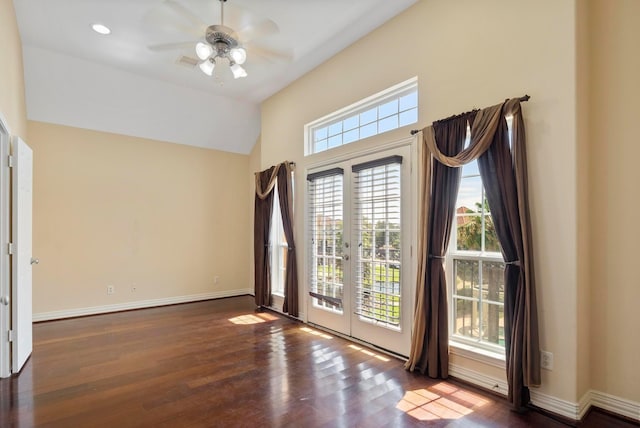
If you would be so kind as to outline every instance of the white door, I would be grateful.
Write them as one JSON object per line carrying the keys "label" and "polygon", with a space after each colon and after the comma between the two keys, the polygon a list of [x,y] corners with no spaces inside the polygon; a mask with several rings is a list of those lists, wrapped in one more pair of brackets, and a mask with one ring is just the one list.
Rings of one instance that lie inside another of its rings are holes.
{"label": "white door", "polygon": [[37,263],[37,260],[32,259],[32,183],[33,157],[32,150],[20,138],[14,138],[13,145],[12,192],[12,230],[13,234],[12,279],[12,328],[13,332],[11,373],[18,373],[32,352],[32,263]]}
{"label": "white door", "polygon": [[308,205],[307,218],[309,242],[309,292],[308,318],[311,322],[403,355],[408,355],[410,344],[411,316],[413,308],[411,246],[411,209],[410,148],[404,147],[317,168],[309,173],[307,197]]}

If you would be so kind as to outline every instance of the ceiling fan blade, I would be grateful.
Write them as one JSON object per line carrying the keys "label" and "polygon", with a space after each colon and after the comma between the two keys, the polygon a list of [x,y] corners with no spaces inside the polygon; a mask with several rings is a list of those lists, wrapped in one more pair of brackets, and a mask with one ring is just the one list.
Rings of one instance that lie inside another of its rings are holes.
{"label": "ceiling fan blade", "polygon": [[200,62],[201,61],[197,58],[192,57],[183,55],[183,56],[178,57],[177,61],[176,59],[176,64],[192,69],[196,67]]}
{"label": "ceiling fan blade", "polygon": [[164,0],[164,4],[171,9],[177,14],[182,17],[196,27],[202,27],[206,28],[207,24],[201,20],[198,16],[188,9],[183,6],[179,3],[173,0]]}
{"label": "ceiling fan blade", "polygon": [[281,61],[288,62],[293,59],[293,51],[286,49],[277,49],[269,48],[262,46],[254,44],[249,44],[244,46],[247,51],[248,57],[255,56],[261,57],[272,62]]}
{"label": "ceiling fan blade", "polygon": [[[187,14],[194,15],[178,4],[169,0],[165,0],[160,6],[152,8],[143,18],[143,23],[148,29],[156,31],[159,30],[164,33],[173,33],[177,32],[199,38],[204,36],[207,27],[205,23],[196,18],[197,22],[192,19],[195,15],[190,18],[185,17],[182,13],[175,11],[175,6],[169,6],[174,4],[186,11]],[[181,16],[188,20],[186,22],[180,18]]]}
{"label": "ceiling fan blade", "polygon": [[185,42],[167,43],[152,45],[147,46],[148,49],[155,52],[168,51],[175,50],[188,49],[195,50],[196,41],[188,41],[190,42]]}
{"label": "ceiling fan blade", "polygon": [[269,19],[264,19],[259,22],[255,23],[251,23],[243,28],[238,32],[238,36],[240,40],[244,43],[250,42],[252,40],[259,38],[265,37],[279,33],[279,28],[275,22]]}

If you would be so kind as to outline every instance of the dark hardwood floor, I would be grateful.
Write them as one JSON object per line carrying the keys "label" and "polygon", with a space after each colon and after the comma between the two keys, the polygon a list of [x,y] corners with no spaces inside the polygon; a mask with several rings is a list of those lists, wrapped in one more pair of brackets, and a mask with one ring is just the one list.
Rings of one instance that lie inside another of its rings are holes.
{"label": "dark hardwood floor", "polygon": [[[349,427],[406,426],[495,427],[561,427],[562,423],[534,411],[523,414],[511,412],[503,399],[453,381],[439,381],[405,371],[400,361],[269,312],[256,313],[249,296],[34,324],[34,353],[19,375],[0,381],[0,427],[147,427],[234,426]],[[633,426],[628,423],[598,412],[589,416],[583,427]]]}

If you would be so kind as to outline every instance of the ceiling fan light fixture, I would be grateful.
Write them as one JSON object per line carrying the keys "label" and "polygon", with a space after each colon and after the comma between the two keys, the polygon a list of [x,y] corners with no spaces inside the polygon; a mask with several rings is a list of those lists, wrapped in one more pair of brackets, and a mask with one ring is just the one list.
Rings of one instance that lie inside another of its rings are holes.
{"label": "ceiling fan light fixture", "polygon": [[199,59],[204,60],[208,59],[211,55],[213,52],[213,48],[208,44],[202,42],[198,42],[195,49],[197,55]]}
{"label": "ceiling fan light fixture", "polygon": [[245,69],[240,65],[236,63],[232,62],[230,68],[233,74],[234,78],[235,79],[248,76],[247,75],[247,73]]}
{"label": "ceiling fan light fixture", "polygon": [[236,64],[241,65],[245,62],[247,57],[246,50],[240,47],[238,48],[234,48],[230,50],[229,54],[231,58]]}
{"label": "ceiling fan light fixture", "polygon": [[215,65],[214,61],[210,59],[206,59],[199,64],[199,68],[203,71],[202,72],[209,76],[212,76]]}

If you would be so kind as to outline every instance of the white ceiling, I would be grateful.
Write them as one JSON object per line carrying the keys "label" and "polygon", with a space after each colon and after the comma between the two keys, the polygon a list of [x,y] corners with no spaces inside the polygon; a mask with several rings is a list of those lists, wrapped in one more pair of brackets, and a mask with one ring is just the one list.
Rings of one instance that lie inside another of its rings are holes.
{"label": "white ceiling", "polygon": [[[225,24],[240,32],[246,25],[270,19],[278,25],[279,33],[251,41],[254,46],[288,52],[292,59],[288,61],[269,59],[249,51],[245,68],[250,76],[235,81],[230,76],[221,84],[197,69],[175,63],[181,55],[196,57],[192,49],[155,52],[147,48],[151,45],[199,40],[200,28],[172,9],[166,0],[14,0],[24,53],[27,106],[29,119],[242,153],[250,152],[260,132],[259,103],[268,97],[416,2],[416,0],[228,0],[225,6]],[[173,0],[197,16],[205,25],[220,24],[220,4],[218,0]],[[112,35],[101,36],[91,30],[91,24],[100,22],[111,28]]]}

